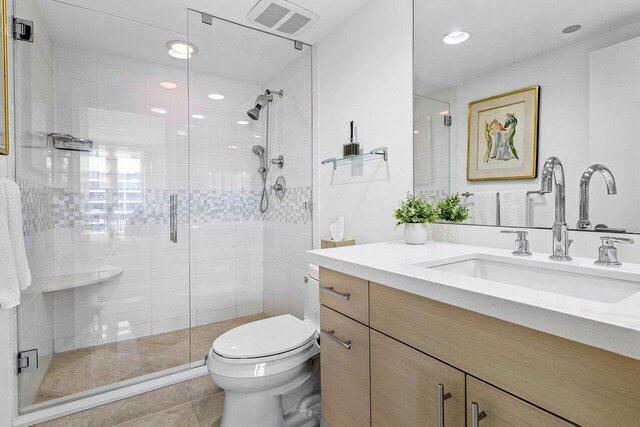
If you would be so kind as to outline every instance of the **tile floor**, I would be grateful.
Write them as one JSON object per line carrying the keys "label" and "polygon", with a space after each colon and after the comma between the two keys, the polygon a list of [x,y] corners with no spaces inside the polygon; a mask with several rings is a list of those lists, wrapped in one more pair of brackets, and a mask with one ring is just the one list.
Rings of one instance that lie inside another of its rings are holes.
{"label": "tile floor", "polygon": [[[78,393],[182,365],[192,361],[203,360],[215,338],[236,326],[267,317],[264,313],[234,319],[177,331],[60,353],[54,355],[34,402],[38,403]],[[197,404],[183,403],[166,414],[166,421],[188,415],[195,417],[198,413],[196,407],[200,408],[204,405],[216,405],[213,401],[201,402]]]}

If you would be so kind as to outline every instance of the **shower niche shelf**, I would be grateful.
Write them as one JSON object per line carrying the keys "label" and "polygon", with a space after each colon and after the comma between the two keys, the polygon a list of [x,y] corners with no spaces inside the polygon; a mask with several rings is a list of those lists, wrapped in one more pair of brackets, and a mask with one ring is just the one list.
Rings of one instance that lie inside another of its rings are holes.
{"label": "shower niche shelf", "polygon": [[100,283],[120,276],[124,272],[121,267],[110,266],[96,272],[74,273],[60,275],[49,278],[43,285],[42,292],[51,292],[82,287]]}
{"label": "shower niche shelf", "polygon": [[383,159],[385,162],[388,161],[388,147],[379,147],[367,152],[362,154],[349,156],[339,157],[330,158],[322,161],[322,164],[327,164],[332,163],[334,171],[338,166],[349,164],[351,164],[355,161],[366,161],[379,159]]}

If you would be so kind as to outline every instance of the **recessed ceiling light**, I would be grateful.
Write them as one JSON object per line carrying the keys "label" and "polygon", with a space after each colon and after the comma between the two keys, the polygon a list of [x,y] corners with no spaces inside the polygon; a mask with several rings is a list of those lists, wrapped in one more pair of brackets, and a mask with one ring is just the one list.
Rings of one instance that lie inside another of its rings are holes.
{"label": "recessed ceiling light", "polygon": [[420,132],[418,130],[414,130],[413,132],[414,134],[418,134]]}
{"label": "recessed ceiling light", "polygon": [[443,37],[443,42],[446,44],[450,45],[454,45],[462,43],[469,39],[470,35],[468,32],[462,31],[453,31]]}
{"label": "recessed ceiling light", "polygon": [[255,138],[261,138],[261,135],[253,134],[255,135],[251,135]]}
{"label": "recessed ceiling light", "polygon": [[208,95],[209,98],[215,100],[220,100],[224,99],[224,95],[219,94],[215,93],[213,93]]}
{"label": "recessed ceiling light", "polygon": [[166,109],[157,107],[152,107],[151,106],[150,111],[159,114],[165,114],[167,113]]}
{"label": "recessed ceiling light", "polygon": [[179,136],[187,136],[187,132],[182,130],[179,130],[175,133]]}
{"label": "recessed ceiling light", "polygon": [[236,145],[230,145],[226,147],[229,149],[236,149],[239,147]]}
{"label": "recessed ceiling light", "polygon": [[244,121],[240,120],[242,121],[237,121],[237,124],[242,125],[248,125],[249,123],[248,121]]}
{"label": "recessed ceiling light", "polygon": [[181,59],[187,59],[198,53],[198,50],[196,46],[187,42],[178,40],[172,40],[165,44],[168,50],[169,55],[176,58]]}
{"label": "recessed ceiling light", "polygon": [[203,119],[204,117],[203,115],[199,114],[193,114],[191,117],[195,119]]}
{"label": "recessed ceiling light", "polygon": [[562,33],[567,34],[573,33],[581,29],[581,25],[576,24],[567,27],[562,30]]}
{"label": "recessed ceiling light", "polygon": [[174,89],[178,86],[173,82],[169,81],[164,81],[160,83],[160,86],[167,89]]}

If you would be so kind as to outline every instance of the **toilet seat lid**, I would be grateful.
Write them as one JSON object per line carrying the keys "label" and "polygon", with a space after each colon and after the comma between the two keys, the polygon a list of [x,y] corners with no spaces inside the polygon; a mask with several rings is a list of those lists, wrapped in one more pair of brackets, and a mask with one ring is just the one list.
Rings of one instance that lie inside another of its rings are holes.
{"label": "toilet seat lid", "polygon": [[252,322],[235,328],[223,334],[213,342],[213,351],[223,357],[239,359],[265,357],[287,352],[302,346],[315,338],[316,330],[313,326],[293,316],[287,314]]}

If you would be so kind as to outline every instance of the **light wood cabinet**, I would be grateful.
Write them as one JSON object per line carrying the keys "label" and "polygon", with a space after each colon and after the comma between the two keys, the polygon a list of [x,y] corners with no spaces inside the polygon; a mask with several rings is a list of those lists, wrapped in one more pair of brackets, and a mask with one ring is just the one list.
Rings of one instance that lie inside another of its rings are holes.
{"label": "light wood cabinet", "polygon": [[323,416],[331,427],[362,427],[370,425],[370,392],[369,369],[369,328],[325,306],[321,306],[321,326],[322,330],[321,341],[321,390],[323,406]]}
{"label": "light wood cabinet", "polygon": [[320,294],[320,303],[356,320],[361,323],[368,325],[369,321],[369,313],[368,309],[369,305],[368,281],[352,276],[326,269],[321,267],[319,270]]}
{"label": "light wood cabinet", "polygon": [[473,422],[472,405],[476,404],[479,417],[478,427],[553,427],[569,427],[573,425],[551,414],[529,404],[494,387],[468,375],[467,380],[467,427],[474,427]]}
{"label": "light wood cabinet", "polygon": [[463,427],[465,423],[465,374],[412,348],[405,345],[374,330],[371,331],[371,425],[380,427],[395,426],[399,427],[406,426],[439,427],[440,417],[445,427]]}
{"label": "light wood cabinet", "polygon": [[[326,269],[320,269],[320,283],[355,297],[346,300],[327,293],[321,297],[321,323],[323,332],[321,358],[323,410],[325,419],[331,427],[388,426],[441,426],[438,410],[442,407],[445,427],[474,427],[471,404],[477,403],[479,413],[484,411],[486,416],[477,423],[478,427],[527,426],[597,426],[638,427],[640,418],[640,361],[484,315]],[[440,406],[438,387],[441,383],[443,396],[452,393]],[[351,341],[346,349],[344,341]]]}

